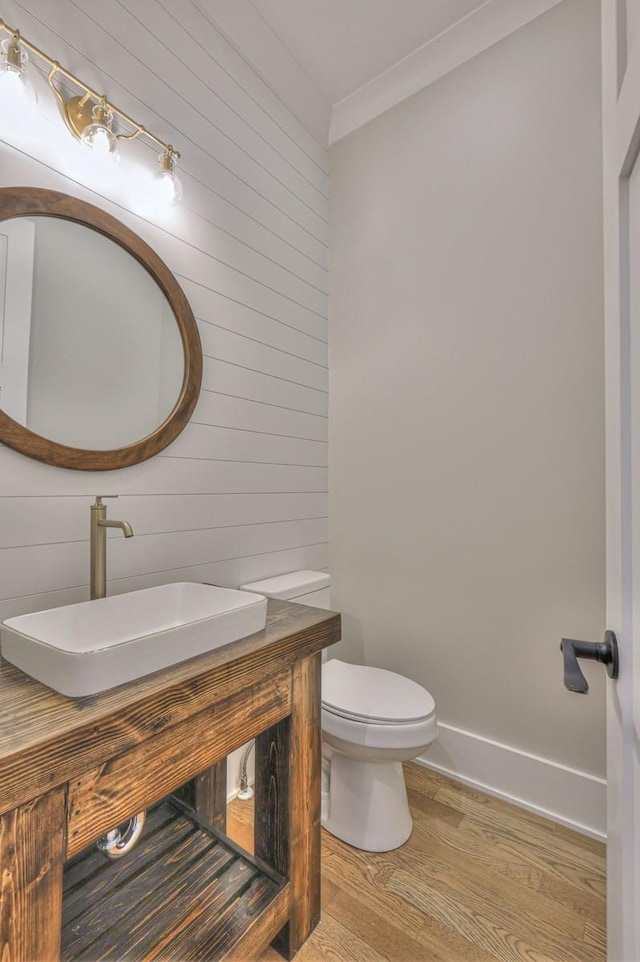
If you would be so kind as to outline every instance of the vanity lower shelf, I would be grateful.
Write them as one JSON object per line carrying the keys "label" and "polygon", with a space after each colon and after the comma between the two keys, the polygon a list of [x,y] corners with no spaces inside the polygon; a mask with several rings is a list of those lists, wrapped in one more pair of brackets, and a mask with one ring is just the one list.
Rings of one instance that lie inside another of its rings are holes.
{"label": "vanity lower shelf", "polygon": [[213,833],[207,826],[177,803],[167,799],[149,812],[142,838],[128,855],[114,862],[94,848],[77,857],[65,867],[61,958],[67,962],[73,960],[127,962],[142,960],[211,960],[252,958],[252,950],[278,931],[288,916],[288,881],[255,860],[225,837]]}

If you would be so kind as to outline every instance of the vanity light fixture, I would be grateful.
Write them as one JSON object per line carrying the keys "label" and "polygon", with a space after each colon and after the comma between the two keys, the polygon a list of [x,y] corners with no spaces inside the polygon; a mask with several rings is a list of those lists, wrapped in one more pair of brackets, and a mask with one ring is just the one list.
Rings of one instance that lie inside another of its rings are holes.
{"label": "vanity light fixture", "polygon": [[[162,152],[158,158],[160,167],[155,177],[157,189],[154,194],[159,206],[177,204],[182,197],[182,187],[175,170],[179,152],[156,136],[78,78],[0,19],[0,30],[10,34],[11,38],[0,45],[0,84],[6,77],[16,93],[16,97],[22,97],[25,106],[36,102],[36,93],[27,70],[30,53],[41,60],[48,66],[47,82],[57,101],[67,129],[75,138],[97,153],[116,161],[119,155],[120,142],[142,138],[159,146]],[[59,85],[61,77],[80,89],[81,94],[70,96]],[[112,127],[117,122],[117,133]]]}

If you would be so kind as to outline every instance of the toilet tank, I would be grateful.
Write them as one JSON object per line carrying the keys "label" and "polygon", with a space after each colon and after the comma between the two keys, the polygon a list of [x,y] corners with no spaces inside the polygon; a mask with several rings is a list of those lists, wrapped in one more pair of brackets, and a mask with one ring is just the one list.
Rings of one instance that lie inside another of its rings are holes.
{"label": "toilet tank", "polygon": [[329,573],[306,570],[300,570],[255,582],[241,585],[240,589],[261,594],[268,598],[274,598],[291,601],[314,607],[326,609],[330,608],[330,577]]}

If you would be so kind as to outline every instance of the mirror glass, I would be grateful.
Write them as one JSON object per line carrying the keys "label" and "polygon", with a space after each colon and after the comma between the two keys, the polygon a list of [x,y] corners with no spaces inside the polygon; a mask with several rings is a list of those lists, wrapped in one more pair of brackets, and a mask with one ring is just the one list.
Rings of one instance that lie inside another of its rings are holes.
{"label": "mirror glass", "polygon": [[76,448],[98,451],[126,447],[150,435],[167,419],[180,398],[185,370],[184,347],[171,303],[152,275],[126,248],[88,225],[58,217],[32,215],[8,218],[0,223],[0,409],[19,424],[46,439]]}

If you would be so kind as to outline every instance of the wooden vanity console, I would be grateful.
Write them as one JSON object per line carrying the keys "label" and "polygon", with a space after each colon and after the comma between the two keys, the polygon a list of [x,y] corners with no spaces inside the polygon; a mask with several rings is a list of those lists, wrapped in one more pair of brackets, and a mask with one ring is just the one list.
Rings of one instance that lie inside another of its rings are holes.
{"label": "wooden vanity console", "polygon": [[[317,925],[320,913],[320,651],[340,638],[340,617],[335,613],[280,601],[269,601],[266,629],[205,655],[96,696],[72,700],[56,693],[4,662],[0,669],[0,956],[11,962],[41,962],[61,959],[168,960],[256,959],[271,941],[290,959]],[[255,857],[244,852],[225,835],[226,755],[255,736],[256,740]],[[91,843],[145,808],[149,810],[144,833],[135,848],[120,860],[110,861]]]}

